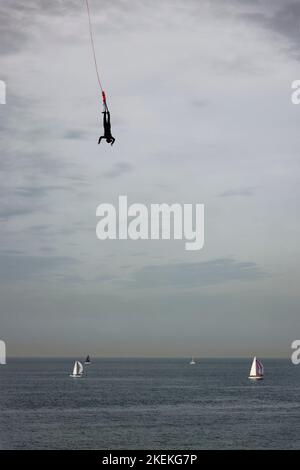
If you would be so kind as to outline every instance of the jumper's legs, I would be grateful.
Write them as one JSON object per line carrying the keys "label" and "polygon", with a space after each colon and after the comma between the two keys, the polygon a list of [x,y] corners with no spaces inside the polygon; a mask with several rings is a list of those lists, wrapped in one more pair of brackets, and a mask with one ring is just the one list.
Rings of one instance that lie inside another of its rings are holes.
{"label": "jumper's legs", "polygon": [[111,124],[110,123],[110,113],[107,109],[107,123],[109,126],[109,128]]}

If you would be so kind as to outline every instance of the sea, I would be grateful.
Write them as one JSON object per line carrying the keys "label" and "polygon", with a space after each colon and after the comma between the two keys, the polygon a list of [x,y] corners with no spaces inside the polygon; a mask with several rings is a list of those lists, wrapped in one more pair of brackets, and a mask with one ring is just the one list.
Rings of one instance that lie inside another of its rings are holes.
{"label": "sea", "polygon": [[248,379],[252,359],[214,359],[198,358],[196,365],[189,365],[190,358],[135,359],[97,358],[91,357],[92,363],[84,367],[83,378],[69,378],[76,358],[16,358],[8,359],[7,365],[0,365],[0,449],[129,449],[187,449],[300,449],[300,366],[294,366],[289,359],[262,359],[265,367],[265,379],[254,383]]}

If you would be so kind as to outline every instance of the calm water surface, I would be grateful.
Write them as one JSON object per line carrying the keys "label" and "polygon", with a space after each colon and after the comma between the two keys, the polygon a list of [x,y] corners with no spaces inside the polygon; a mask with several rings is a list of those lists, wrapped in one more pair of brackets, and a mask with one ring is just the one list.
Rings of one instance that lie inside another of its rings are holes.
{"label": "calm water surface", "polygon": [[73,379],[69,377],[74,361],[70,359],[33,359],[11,359],[6,366],[0,366],[0,449],[160,449],[181,449],[278,448],[283,449],[300,448],[300,366],[293,366],[289,360],[277,359],[264,359],[266,376],[264,381],[253,383],[247,379],[251,360],[239,359],[202,359],[194,366],[190,366],[188,359],[94,359],[91,365],[85,367],[85,376],[80,379]]}

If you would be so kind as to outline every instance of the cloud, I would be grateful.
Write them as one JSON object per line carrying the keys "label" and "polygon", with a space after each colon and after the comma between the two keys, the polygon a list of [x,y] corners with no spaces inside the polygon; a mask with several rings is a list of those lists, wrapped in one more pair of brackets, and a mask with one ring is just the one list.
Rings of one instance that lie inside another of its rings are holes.
{"label": "cloud", "polygon": [[226,283],[232,281],[246,281],[257,280],[268,276],[256,263],[248,262],[238,262],[232,259],[226,258],[197,263],[182,263],[159,265],[153,265],[145,266],[132,274],[132,284],[141,287],[163,287],[167,286],[180,287],[198,287]]}
{"label": "cloud", "polygon": [[203,108],[207,106],[208,105],[208,101],[204,99],[196,98],[192,100],[192,105],[197,108]]}
{"label": "cloud", "polygon": [[10,283],[29,280],[33,278],[39,277],[44,274],[51,273],[73,265],[77,263],[76,259],[69,257],[31,256],[26,255],[0,254],[0,281],[4,283]]}
{"label": "cloud", "polygon": [[16,194],[21,197],[24,198],[39,198],[44,197],[46,196],[48,192],[48,188],[46,187],[21,187],[16,190]]}
{"label": "cloud", "polygon": [[1,207],[0,208],[0,219],[8,220],[9,219],[13,217],[27,215],[32,214],[37,211],[37,208],[33,207],[25,207],[21,205],[7,204]]}
{"label": "cloud", "polygon": [[[84,20],[86,25],[87,17],[86,8],[83,2],[79,2],[76,0],[69,0],[65,2],[61,0],[52,0],[51,2],[44,0],[27,0],[25,3],[20,0],[11,0],[5,3],[0,3],[0,35],[1,39],[0,44],[0,54],[6,55],[19,53],[20,51],[36,47],[38,30],[40,23],[42,23],[45,31],[51,22],[55,25],[55,19],[63,17],[66,24],[76,25],[76,21],[80,15]],[[93,2],[92,8],[94,32],[97,31],[98,22],[96,17],[98,13],[102,16],[100,20],[101,32],[110,32],[113,30],[118,31],[123,28],[128,29],[134,22],[135,16],[139,17],[140,3],[133,1],[125,4],[121,1],[117,2],[101,1],[101,3]],[[76,31],[71,35],[67,27],[57,32],[63,36],[65,41],[73,41],[77,39]],[[144,18],[140,16],[140,21]]]}
{"label": "cloud", "polygon": [[87,134],[86,132],[78,129],[72,129],[74,130],[70,130],[66,131],[63,135],[63,138],[69,140],[82,140],[86,138]]}
{"label": "cloud", "polygon": [[20,255],[24,253],[22,250],[10,249],[2,249],[0,250],[2,255]]}
{"label": "cloud", "polygon": [[49,185],[45,185],[43,186],[24,186],[17,188],[16,193],[18,195],[22,197],[29,198],[33,198],[37,197],[38,198],[47,196],[50,193],[56,191],[72,191],[75,189],[70,186],[54,185],[53,186]]}
{"label": "cloud", "polygon": [[43,210],[45,202],[41,201],[48,196],[50,192],[61,190],[65,191],[72,189],[70,188],[57,185],[57,186],[46,185],[44,186],[21,186],[15,189],[2,186],[0,190],[1,201],[0,206],[0,219],[4,219],[7,220],[13,217],[23,215],[28,215]]}
{"label": "cloud", "polygon": [[130,163],[126,162],[119,162],[115,164],[112,169],[102,174],[107,178],[115,178],[124,174],[129,173],[132,171],[133,171],[133,167]]}
{"label": "cloud", "polygon": [[228,190],[218,194],[218,197],[227,197],[240,196],[244,196],[248,197],[249,196],[253,196],[255,188],[253,187],[244,187],[246,188]]}
{"label": "cloud", "polygon": [[271,31],[276,34],[284,37],[289,41],[290,45],[289,49],[292,55],[299,58],[299,27],[300,5],[298,1],[290,0],[286,0],[283,2],[280,0],[265,0],[261,2],[251,2],[251,3],[239,0],[235,0],[235,4],[243,8],[239,16],[244,19],[260,26],[267,30]]}
{"label": "cloud", "polygon": [[58,0],[54,0],[50,2],[39,0],[27,0],[25,3],[20,0],[10,0],[9,4],[0,3],[0,35],[1,39],[0,44],[0,54],[13,54],[18,52],[22,49],[28,47],[28,43],[30,39],[34,39],[36,30],[35,27],[37,23],[43,16],[56,15],[67,15],[69,16],[79,9],[78,4],[75,0],[68,0],[67,4]]}

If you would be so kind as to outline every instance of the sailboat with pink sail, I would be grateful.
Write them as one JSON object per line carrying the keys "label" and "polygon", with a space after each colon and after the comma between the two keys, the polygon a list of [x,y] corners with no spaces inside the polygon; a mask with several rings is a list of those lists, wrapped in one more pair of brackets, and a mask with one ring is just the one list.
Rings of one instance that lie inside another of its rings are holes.
{"label": "sailboat with pink sail", "polygon": [[249,379],[256,380],[262,380],[264,375],[264,367],[261,361],[260,361],[255,357],[254,357],[250,371]]}

